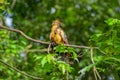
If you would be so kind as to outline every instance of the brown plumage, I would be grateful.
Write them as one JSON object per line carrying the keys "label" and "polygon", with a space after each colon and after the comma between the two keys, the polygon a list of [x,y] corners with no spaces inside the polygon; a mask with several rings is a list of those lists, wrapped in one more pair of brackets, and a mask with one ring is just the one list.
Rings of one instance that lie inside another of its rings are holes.
{"label": "brown plumage", "polygon": [[68,41],[66,35],[60,26],[61,26],[62,23],[61,23],[59,19],[57,19],[53,22],[51,31],[50,35],[50,39],[51,43],[53,43],[55,45],[64,44],[68,44]]}
{"label": "brown plumage", "polygon": [[[68,41],[65,33],[62,28],[61,29],[62,24],[59,19],[57,19],[53,22],[51,30],[50,37],[51,44],[52,52],[54,52],[54,47],[60,44],[68,44]],[[65,60],[65,58],[70,56],[70,53],[64,53],[66,54],[62,54],[62,60],[66,61]]]}

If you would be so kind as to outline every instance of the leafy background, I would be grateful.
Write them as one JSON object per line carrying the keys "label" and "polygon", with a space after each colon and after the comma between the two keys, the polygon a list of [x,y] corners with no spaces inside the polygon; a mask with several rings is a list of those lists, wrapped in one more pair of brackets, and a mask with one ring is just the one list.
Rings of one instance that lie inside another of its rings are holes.
{"label": "leafy background", "polygon": [[[0,59],[6,62],[20,70],[32,75],[40,77],[46,80],[76,80],[95,80],[94,67],[96,67],[96,69],[99,73],[101,80],[120,80],[120,73],[119,75],[120,68],[120,33],[119,29],[120,22],[119,18],[120,18],[120,0],[0,0],[0,20],[3,21],[3,25],[10,28],[14,29],[18,29],[22,31],[27,35],[35,39],[49,42],[49,35],[52,23],[56,18],[60,18],[64,24],[63,28],[67,35],[70,44],[78,45],[83,46],[99,47],[100,50],[96,49],[93,49],[93,54],[94,63],[92,63],[91,58],[91,53],[90,49],[86,49],[70,48],[72,53],[73,53],[77,56],[73,56],[77,59],[71,61],[74,63],[70,65],[65,62],[60,60],[61,59],[54,57],[58,54],[47,54],[47,52],[42,52],[43,49],[47,49],[48,45],[37,43],[32,42],[26,39],[21,35],[17,33],[1,29],[0,30]],[[20,73],[10,69],[6,66],[0,63],[0,79],[7,80],[31,80],[33,79],[21,74]],[[60,46],[56,49],[60,52],[64,51],[64,46]],[[97,76],[98,80],[100,78]],[[69,73],[68,75],[65,73]]]}

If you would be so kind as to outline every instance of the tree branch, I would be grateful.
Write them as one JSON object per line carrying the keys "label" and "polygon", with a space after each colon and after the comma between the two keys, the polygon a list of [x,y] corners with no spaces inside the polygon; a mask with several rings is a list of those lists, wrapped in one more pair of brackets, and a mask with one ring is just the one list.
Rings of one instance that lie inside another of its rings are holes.
{"label": "tree branch", "polygon": [[9,67],[9,68],[14,70],[26,76],[36,80],[43,80],[43,78],[41,78],[34,76],[28,74],[22,71],[21,71],[18,69],[12,66],[5,62],[0,59],[0,62],[5,65]]}
{"label": "tree branch", "polygon": [[13,29],[0,25],[0,28],[3,29],[10,31],[16,32],[19,33],[24,37],[29,40],[33,42],[35,42],[43,44],[49,44],[49,42],[46,42],[38,40],[33,39],[30,37],[26,35],[26,34],[19,30],[15,29]]}
{"label": "tree branch", "polygon": [[[93,66],[93,70],[95,78],[95,80],[97,80],[97,76],[99,79],[100,80],[101,80],[101,75],[100,77],[98,70],[97,72],[96,66]],[[93,57],[93,48],[90,49],[91,57],[92,64],[95,64]]]}
{"label": "tree branch", "polygon": [[[74,45],[67,45],[69,44],[65,45],[65,46],[77,48],[83,48],[90,49],[91,47],[86,46],[82,46]],[[92,48],[96,48],[97,49],[99,47],[92,47]]]}
{"label": "tree branch", "polygon": [[[10,31],[19,33],[24,37],[29,40],[33,42],[44,44],[50,45],[49,44],[51,43],[49,42],[43,42],[45,41],[36,40],[28,36],[20,30],[14,29],[9,28],[2,25],[0,25],[0,28],[3,29]],[[65,45],[65,46],[77,48],[85,48],[90,49],[92,47],[83,46],[71,45]],[[96,46],[95,48],[97,48]]]}
{"label": "tree branch", "polygon": [[[3,29],[10,31],[19,33],[24,37],[29,40],[33,42],[39,43],[43,44],[50,45],[50,42],[46,42],[34,39],[28,36],[20,30],[14,29],[9,28],[2,25],[0,21],[0,28]],[[67,45],[69,44],[65,45],[66,46],[76,48],[81,48],[90,49],[92,48],[87,46],[83,46],[73,45]],[[98,50],[102,53],[106,55],[106,53],[100,50],[99,47],[91,47],[93,48]]]}

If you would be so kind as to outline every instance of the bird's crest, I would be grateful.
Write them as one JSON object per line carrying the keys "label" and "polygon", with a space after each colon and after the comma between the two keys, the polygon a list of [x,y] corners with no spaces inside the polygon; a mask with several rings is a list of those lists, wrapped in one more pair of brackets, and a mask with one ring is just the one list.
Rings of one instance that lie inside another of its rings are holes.
{"label": "bird's crest", "polygon": [[55,25],[64,26],[64,25],[61,21],[60,19],[57,19],[53,21],[52,25]]}

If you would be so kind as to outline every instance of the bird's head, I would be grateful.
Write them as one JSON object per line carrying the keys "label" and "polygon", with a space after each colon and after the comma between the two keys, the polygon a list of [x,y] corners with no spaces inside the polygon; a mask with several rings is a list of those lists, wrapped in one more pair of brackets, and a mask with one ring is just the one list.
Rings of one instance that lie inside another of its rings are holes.
{"label": "bird's head", "polygon": [[63,23],[59,20],[61,19],[57,19],[53,21],[52,25],[64,26],[63,25]]}

